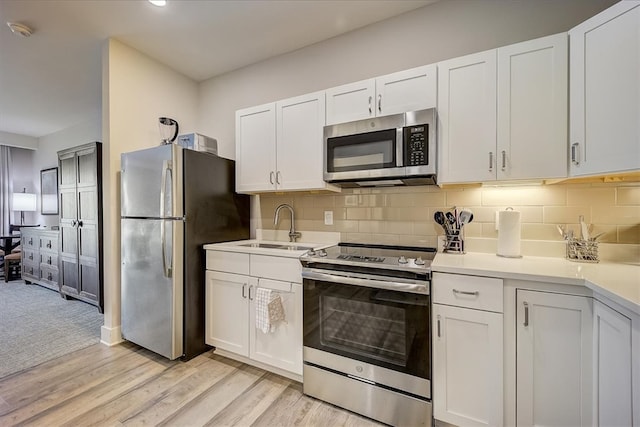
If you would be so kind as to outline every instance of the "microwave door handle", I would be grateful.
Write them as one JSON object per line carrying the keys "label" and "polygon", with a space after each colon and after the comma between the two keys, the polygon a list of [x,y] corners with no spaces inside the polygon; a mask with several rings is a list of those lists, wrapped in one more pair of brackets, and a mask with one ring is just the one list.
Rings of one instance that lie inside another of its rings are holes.
{"label": "microwave door handle", "polygon": [[398,167],[402,167],[404,162],[403,153],[404,144],[403,137],[403,128],[396,128],[396,137],[395,141],[396,147],[396,166]]}

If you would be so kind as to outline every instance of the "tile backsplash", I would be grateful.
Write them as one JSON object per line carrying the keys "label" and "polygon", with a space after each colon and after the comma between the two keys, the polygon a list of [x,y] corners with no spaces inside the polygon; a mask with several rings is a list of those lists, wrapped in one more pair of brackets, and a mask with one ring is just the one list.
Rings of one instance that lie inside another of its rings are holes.
{"label": "tile backsplash", "polygon": [[[556,226],[561,225],[578,232],[578,216],[583,215],[586,222],[593,224],[593,234],[604,233],[599,241],[603,243],[640,244],[640,183],[624,184],[599,183],[595,184],[563,184],[530,186],[442,188],[436,186],[394,187],[363,189],[344,189],[342,193],[287,193],[261,194],[258,199],[260,216],[256,228],[269,229],[289,229],[289,215],[282,216],[277,227],[273,225],[275,207],[281,203],[289,203],[294,207],[296,218],[296,230],[304,231],[340,232],[342,241],[370,243],[437,246],[437,236],[443,234],[441,227],[433,220],[433,212],[454,207],[472,209],[475,219],[465,227],[465,239],[498,239],[495,224],[495,212],[510,207],[521,212],[522,240],[563,241]],[[324,211],[333,211],[334,225],[324,225]]]}

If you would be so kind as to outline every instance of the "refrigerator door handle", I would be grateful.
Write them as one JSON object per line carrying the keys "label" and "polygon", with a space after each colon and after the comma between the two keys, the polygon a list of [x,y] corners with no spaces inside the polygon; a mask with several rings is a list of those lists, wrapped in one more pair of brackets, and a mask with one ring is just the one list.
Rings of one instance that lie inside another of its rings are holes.
{"label": "refrigerator door handle", "polygon": [[162,219],[160,226],[161,238],[161,242],[162,250],[161,248],[162,257],[162,261],[164,276],[168,278],[172,278],[172,270],[171,266],[167,264],[166,249],[166,220]]}
{"label": "refrigerator door handle", "polygon": [[159,217],[161,218],[165,217],[166,213],[165,205],[166,193],[167,175],[172,178],[172,162],[169,160],[163,160],[162,172],[160,198],[160,210]]}

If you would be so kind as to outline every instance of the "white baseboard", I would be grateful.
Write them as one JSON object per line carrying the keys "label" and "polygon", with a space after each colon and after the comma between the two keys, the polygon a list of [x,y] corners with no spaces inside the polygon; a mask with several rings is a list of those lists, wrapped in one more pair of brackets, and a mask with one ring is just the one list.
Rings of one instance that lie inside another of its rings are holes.
{"label": "white baseboard", "polygon": [[120,326],[110,328],[103,325],[101,328],[101,343],[108,346],[113,346],[120,343],[124,341],[122,335]]}

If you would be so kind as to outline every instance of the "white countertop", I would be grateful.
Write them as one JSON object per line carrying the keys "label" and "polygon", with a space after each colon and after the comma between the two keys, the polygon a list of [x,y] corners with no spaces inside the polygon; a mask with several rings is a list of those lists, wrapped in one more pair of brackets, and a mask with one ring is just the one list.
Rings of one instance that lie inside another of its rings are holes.
{"label": "white countertop", "polygon": [[[263,240],[252,239],[252,240],[235,241],[220,243],[208,244],[204,245],[204,250],[215,250],[227,252],[232,252],[252,254],[277,256],[281,257],[298,258],[310,247],[316,249],[331,246],[331,244],[323,243],[299,242],[290,242]],[[274,248],[256,247],[252,247],[251,244],[267,244],[293,246],[305,249]]]}
{"label": "white countertop", "polygon": [[561,284],[585,286],[630,310],[640,315],[640,265],[624,264],[608,262],[602,262],[595,264],[571,262],[563,258],[526,256],[522,258],[507,258],[499,257],[494,254],[480,253],[454,254],[438,253],[431,266],[433,272],[439,272],[485,276]]}

